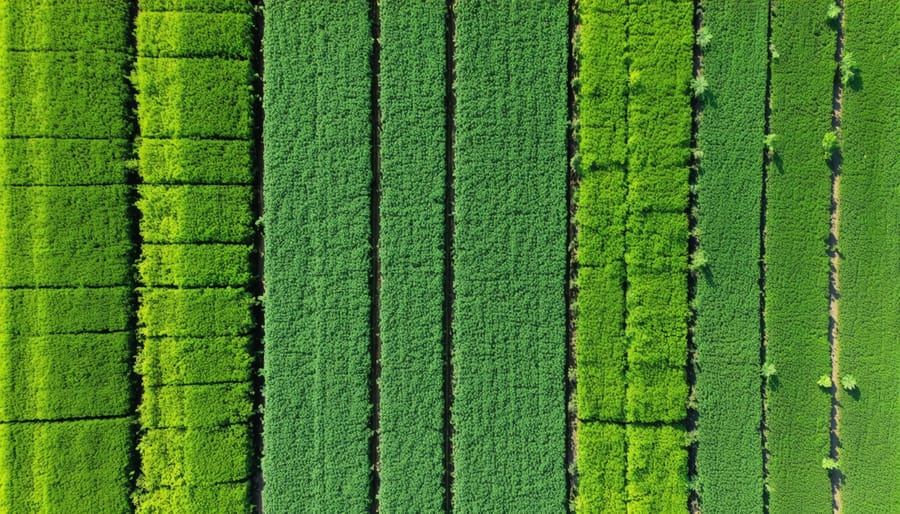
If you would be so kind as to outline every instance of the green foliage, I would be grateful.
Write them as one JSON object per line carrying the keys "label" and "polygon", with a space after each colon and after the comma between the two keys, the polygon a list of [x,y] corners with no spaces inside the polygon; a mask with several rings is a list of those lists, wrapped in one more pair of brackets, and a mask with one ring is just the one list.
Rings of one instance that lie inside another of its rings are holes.
{"label": "green foliage", "polygon": [[844,87],[850,85],[856,75],[858,67],[852,53],[850,52],[845,52],[840,60],[839,67],[841,78],[841,82]]}
{"label": "green foliage", "polygon": [[28,186],[33,185],[101,185],[126,183],[125,163],[128,143],[125,139],[115,139],[106,140],[26,138],[8,139],[0,137],[0,185]]}
{"label": "green foliage", "polygon": [[127,283],[131,271],[128,258],[132,248],[128,235],[130,224],[128,213],[128,187],[124,184],[111,186],[56,187],[42,186],[21,187],[0,185],[0,286],[9,287],[57,286],[114,286]]}
{"label": "green foliage", "polygon": [[777,134],[771,133],[764,135],[763,144],[769,159],[773,158],[776,152],[776,146],[780,138]]}
{"label": "green foliage", "polygon": [[249,419],[253,415],[251,334],[255,301],[250,291],[254,195],[253,148],[250,118],[253,106],[251,55],[254,24],[248,1],[141,0],[135,31],[138,57],[132,77],[137,93],[137,119],[142,135],[136,150],[142,185],[138,186],[142,251],[137,266],[139,282],[138,330],[142,344],[134,367],[142,379],[143,393],[138,411],[142,434],[138,447],[141,465],[134,502],[136,512],[249,512],[250,461]]}
{"label": "green foliage", "polygon": [[7,512],[128,512],[130,508],[129,496],[130,488],[129,471],[132,446],[132,418],[122,418],[70,421],[59,421],[51,423],[0,423],[0,510]]}
{"label": "green foliage", "polygon": [[370,60],[373,45],[368,0],[352,0],[347,2],[270,0],[266,6],[264,125],[266,269],[266,405],[264,425],[266,452],[262,463],[265,482],[262,501],[271,512],[317,511],[338,512],[363,512],[369,510],[370,494],[370,294],[371,93]]}
{"label": "green foliage", "polygon": [[693,340],[702,365],[695,365],[696,380],[694,389],[701,430],[697,433],[696,474],[702,511],[713,513],[763,512],[762,495],[760,420],[759,336],[760,332],[759,291],[759,232],[762,155],[759,149],[760,136],[764,133],[765,121],[766,59],[768,0],[754,0],[738,2],[704,1],[703,26],[717,35],[715,42],[703,51],[703,69],[715,88],[715,102],[704,102],[697,136],[703,147],[702,170],[697,176],[696,230],[701,233],[700,248],[694,255],[692,266],[699,271],[695,287],[696,312]]}
{"label": "green foliage", "polygon": [[704,25],[697,33],[696,40],[696,44],[703,49],[707,47],[712,40],[711,32],[708,25]]}
{"label": "green foliage", "polygon": [[703,97],[706,93],[707,89],[709,85],[704,75],[699,75],[691,79],[690,85],[692,94],[695,98],[699,98]]}
{"label": "green foliage", "polygon": [[171,186],[143,185],[138,188],[141,197],[135,203],[142,213],[140,225],[143,240],[147,243],[249,243],[253,232],[251,205],[253,191],[251,186],[209,185],[196,186],[188,185]]}
{"label": "green foliage", "polygon": [[[506,0],[497,2],[459,2],[456,6],[456,117],[454,277],[454,333],[455,395],[452,413],[454,427],[454,505],[458,512],[549,512],[560,509],[566,502],[564,440],[558,437],[565,431],[565,346],[565,301],[563,297],[566,261],[566,156],[562,146],[567,132],[567,111],[568,1],[523,2]],[[485,52],[485,48],[504,48],[503,52]],[[498,82],[496,70],[507,70]]]}
{"label": "green foliage", "polygon": [[126,0],[78,0],[77,5],[65,0],[6,0],[0,4],[0,38],[3,42],[3,47],[11,50],[43,52],[52,51],[92,51],[97,50],[122,52],[125,47],[130,2]]}
{"label": "green foliage", "polygon": [[779,2],[776,15],[771,16],[771,40],[782,56],[771,64],[771,112],[769,120],[771,133],[779,135],[774,158],[767,167],[765,235],[767,360],[778,365],[778,376],[769,382],[767,393],[767,448],[771,455],[768,463],[770,490],[769,507],[771,512],[832,512],[832,490],[830,480],[815,465],[830,449],[829,424],[832,398],[811,385],[831,370],[828,336],[829,265],[826,244],[830,231],[831,175],[821,151],[822,134],[831,128],[836,39],[823,14],[830,0],[817,0],[813,2]]}
{"label": "green foliage", "polygon": [[828,457],[824,457],[821,462],[821,467],[826,470],[830,471],[839,469],[839,464],[835,459]]}
{"label": "green foliage", "polygon": [[83,332],[109,332],[126,330],[129,313],[128,307],[131,290],[125,287],[104,287],[100,288],[18,289],[0,288],[0,303],[4,315],[0,317],[0,334],[29,335],[76,334]]}
{"label": "green foliage", "polygon": [[841,376],[840,381],[841,387],[846,391],[850,392],[858,389],[858,385],[856,380],[854,376],[849,374]]}
{"label": "green foliage", "polygon": [[625,474],[626,470],[625,439],[626,428],[620,424],[597,422],[579,422],[577,430],[579,455],[578,464],[579,485],[577,493],[575,511],[579,513],[604,512],[626,512]]}
{"label": "green foliage", "polygon": [[775,365],[769,362],[766,362],[762,364],[760,371],[760,375],[765,378],[770,378],[774,377],[777,373],[777,369],[776,369]]}
{"label": "green foliage", "polygon": [[648,514],[666,512],[682,512],[687,504],[687,450],[685,446],[685,434],[683,428],[669,425],[653,426],[626,425],[627,457],[626,486],[628,512]]}
{"label": "green foliage", "polygon": [[0,114],[0,137],[94,138],[99,139],[123,138],[131,131],[125,118],[128,89],[122,71],[127,61],[127,54],[115,52],[14,52],[0,48]]}
{"label": "green foliage", "polygon": [[826,15],[828,19],[834,21],[839,19],[842,10],[834,1],[828,7]]}
{"label": "green foliage", "polygon": [[240,244],[142,244],[141,260],[137,264],[140,281],[147,286],[173,286],[186,287],[209,286],[231,286],[238,287],[248,284],[251,279],[249,265],[252,246]]}
{"label": "green foliage", "polygon": [[254,178],[252,156],[252,143],[248,140],[159,139],[151,139],[143,138],[138,148],[139,170],[144,184],[252,184]]}
{"label": "green foliage", "polygon": [[829,389],[834,385],[831,376],[827,374],[823,374],[816,383],[819,387]]}
{"label": "green foliage", "polygon": [[139,12],[136,22],[137,51],[139,56],[152,57],[218,57],[234,59],[250,59],[252,50],[252,16],[246,13],[152,12]]}
{"label": "green foliage", "polygon": [[831,160],[834,154],[840,147],[838,136],[836,131],[832,130],[825,133],[822,140],[822,147],[824,152],[824,156],[827,161]]}
{"label": "green foliage", "polygon": [[[579,419],[592,421],[601,420],[625,421],[625,354],[627,345],[622,321],[626,315],[622,285],[625,280],[624,256],[625,244],[626,189],[624,164],[627,156],[624,124],[619,122],[626,114],[627,70],[625,59],[626,40],[625,19],[627,12],[624,2],[616,2],[607,8],[604,3],[592,0],[578,3],[581,22],[578,61],[581,87],[577,97],[581,164],[575,219],[578,229],[578,315],[576,319],[577,405]],[[599,455],[580,451],[578,469],[601,466]],[[603,490],[603,483],[592,484],[586,476],[582,481],[582,491]],[[580,499],[578,505],[585,509],[594,500]],[[598,480],[606,475],[593,474]]]}
{"label": "green foliage", "polygon": [[380,82],[381,132],[381,194],[380,255],[381,263],[380,316],[381,359],[380,390],[380,469],[379,508],[386,512],[442,512],[444,497],[443,409],[444,405],[443,351],[444,255],[444,195],[446,168],[445,144],[445,33],[446,3],[411,0],[381,0],[380,4],[382,48]]}
{"label": "green foliage", "polygon": [[0,334],[0,354],[5,355],[0,365],[0,422],[11,422],[23,420],[48,420],[83,417],[118,416],[127,415],[131,409],[130,397],[122,392],[130,388],[129,376],[131,355],[128,333],[123,332],[114,333],[49,335],[31,336]]}
{"label": "green foliage", "polygon": [[900,54],[897,42],[900,37],[896,3],[889,0],[878,0],[867,4],[845,1],[845,41],[860,69],[865,71],[865,87],[844,88],[841,119],[842,149],[839,232],[841,249],[840,278],[839,362],[841,369],[858,372],[861,388],[846,389],[843,375],[837,394],[840,407],[841,472],[848,478],[841,486],[842,511],[848,514],[875,512],[900,512],[900,438],[896,437],[900,409],[896,388],[900,380],[900,318],[897,314],[900,303],[900,275],[896,272],[900,257],[900,154],[896,151],[900,137]]}
{"label": "green foliage", "polygon": [[252,96],[248,87],[253,79],[250,61],[219,57],[201,58],[162,58],[139,56],[132,79],[137,91],[136,97],[139,111],[138,120],[142,136],[146,138],[172,137],[177,138],[230,138],[251,139]]}

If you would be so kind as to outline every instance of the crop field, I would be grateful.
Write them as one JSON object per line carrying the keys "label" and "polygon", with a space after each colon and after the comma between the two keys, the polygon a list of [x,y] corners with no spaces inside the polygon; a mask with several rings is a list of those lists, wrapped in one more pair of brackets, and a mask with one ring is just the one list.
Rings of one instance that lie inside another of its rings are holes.
{"label": "crop field", "polygon": [[900,274],[900,7],[890,0],[347,0],[3,0],[0,14],[0,513],[450,513],[775,514],[900,512]]}

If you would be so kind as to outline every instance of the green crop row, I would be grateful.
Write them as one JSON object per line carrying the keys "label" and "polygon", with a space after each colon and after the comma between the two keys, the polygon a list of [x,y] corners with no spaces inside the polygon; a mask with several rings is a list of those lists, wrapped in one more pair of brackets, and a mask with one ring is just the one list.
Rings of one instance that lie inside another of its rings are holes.
{"label": "green crop row", "polygon": [[381,197],[380,256],[381,260],[380,319],[381,354],[380,397],[380,471],[379,508],[386,512],[441,512],[444,502],[444,381],[443,364],[444,244],[445,134],[445,32],[446,2],[439,0],[383,0],[380,5],[381,41],[380,105],[381,109]]}
{"label": "green crop row", "polygon": [[130,388],[131,343],[129,334],[125,332],[28,336],[0,334],[0,395],[0,422],[12,422],[20,420],[38,420],[127,415],[131,410],[131,402],[127,392]]}
{"label": "green crop row", "polygon": [[[625,163],[627,154],[625,125],[627,93],[626,39],[627,5],[624,0],[614,3],[595,0],[586,0],[579,3],[580,28],[578,50],[578,94],[577,98],[579,151],[578,162],[579,182],[575,220],[578,232],[577,263],[578,300],[576,325],[577,391],[578,418],[584,421],[625,421],[625,396],[626,342],[623,322],[625,318],[624,268],[626,203]],[[600,465],[594,452],[579,452],[579,466],[594,467]],[[603,446],[599,441],[607,431],[597,427],[583,444]],[[586,490],[604,488],[583,479],[582,483]]]}
{"label": "green crop row", "polygon": [[129,255],[132,247],[128,233],[130,222],[128,215],[128,186],[123,185],[72,187],[41,186],[23,187],[0,186],[0,287],[83,286],[114,286],[127,283],[130,275]]}
{"label": "green crop row", "polygon": [[74,2],[67,0],[6,0],[0,4],[0,45],[6,49],[20,51],[88,51],[102,50],[125,53],[130,1],[125,0],[81,0]]}
{"label": "green crop row", "polygon": [[900,138],[900,32],[900,11],[895,1],[873,0],[866,2],[845,2],[845,44],[844,63],[855,62],[855,76],[843,89],[841,129],[843,140],[839,198],[840,222],[838,244],[841,258],[838,276],[840,298],[838,318],[839,371],[842,377],[854,376],[858,383],[856,389],[839,392],[840,471],[845,477],[841,489],[842,513],[900,512],[900,439],[896,435],[896,421],[900,416],[900,406],[897,402],[900,379],[900,319],[900,277],[897,266],[900,261],[900,158],[897,151]]}
{"label": "green crop row", "polygon": [[702,510],[707,513],[762,512],[763,495],[760,424],[761,413],[760,402],[760,224],[767,59],[768,0],[751,0],[732,5],[714,1],[704,2],[703,29],[712,38],[703,48],[703,75],[708,83],[708,91],[702,98],[702,114],[697,137],[702,156],[697,179],[697,229],[700,252],[694,258],[696,278],[696,320],[694,339],[696,347],[696,391],[699,416],[698,427],[697,472]]}
{"label": "green crop row", "polygon": [[130,457],[133,445],[130,418],[75,421],[0,424],[0,508],[5,512],[83,512],[128,513],[131,507],[128,496],[130,489]]}
{"label": "green crop row", "polygon": [[567,502],[565,456],[565,292],[567,211],[565,203],[567,176],[566,152],[567,120],[568,1],[552,0],[542,2],[482,1],[456,3],[456,92],[454,284],[453,353],[455,396],[452,408],[454,459],[453,509],[462,512],[553,512],[562,510]]}
{"label": "green crop row", "polygon": [[142,0],[136,22],[137,63],[132,78],[137,91],[138,121],[142,136],[137,147],[138,171],[144,184],[138,186],[142,253],[137,264],[139,287],[138,328],[142,340],[135,368],[142,377],[143,393],[139,409],[141,472],[134,501],[137,512],[248,512],[251,460],[250,419],[253,415],[251,333],[254,328],[251,265],[254,212],[254,171],[251,115],[254,101],[250,57],[253,37],[253,20],[249,2],[154,2]]}
{"label": "green crop row", "polygon": [[139,9],[143,12],[166,11],[178,12],[179,11],[193,12],[224,13],[231,12],[248,14],[252,12],[253,6],[250,0],[138,0]]}
{"label": "green crop row", "polygon": [[143,185],[138,188],[141,197],[136,203],[142,214],[140,229],[145,243],[249,243],[253,234],[251,202],[254,194],[252,186],[210,185]]}
{"label": "green crop row", "polygon": [[371,184],[372,88],[370,59],[373,47],[369,0],[352,0],[347,2],[271,0],[266,4],[264,121],[266,282],[266,390],[263,504],[273,512],[365,512],[370,505],[370,474],[371,407],[369,402],[371,294],[370,287]]}
{"label": "green crop row", "polygon": [[14,139],[0,138],[0,185],[30,186],[35,185],[57,185],[61,186],[82,185],[100,185],[125,184],[127,175],[126,162],[128,151],[128,141],[124,139],[99,140],[30,138]]}
{"label": "green crop row", "polygon": [[[580,179],[576,200],[578,291],[576,340],[577,376],[579,490],[575,508],[581,512],[664,512],[687,504],[686,449],[681,421],[686,417],[688,392],[686,377],[687,289],[688,168],[691,121],[689,90],[693,47],[692,2],[655,0],[643,2],[580,2],[579,9],[580,29],[577,42],[579,74],[577,85],[579,154],[576,164]],[[652,458],[676,463],[668,468],[653,468]],[[661,424],[648,433],[630,422]],[[663,430],[681,434],[654,441]],[[620,462],[609,462],[609,454],[617,455]]]}
{"label": "green crop row", "polygon": [[130,236],[128,173],[126,163],[131,126],[127,118],[128,87],[126,77],[129,4],[123,1],[12,0],[0,3],[0,226],[0,398],[0,512],[128,512],[133,424],[130,369],[134,343],[130,328],[132,242]]}
{"label": "green crop row", "polygon": [[829,476],[820,464],[829,454],[830,394],[816,384],[820,377],[831,373],[828,333],[829,321],[829,258],[827,252],[831,190],[830,170],[822,152],[822,135],[831,128],[836,32],[829,27],[826,13],[830,0],[794,2],[776,0],[772,5],[771,32],[771,106],[770,123],[772,163],[768,166],[766,191],[765,274],[766,363],[777,372],[767,380],[767,433],[769,507],[771,513],[806,512],[832,512],[832,497]]}
{"label": "green crop row", "polygon": [[125,116],[128,88],[122,74],[128,58],[125,53],[93,52],[16,52],[3,48],[0,52],[0,137],[43,137],[109,139],[123,138],[131,131]]}
{"label": "green crop row", "polygon": [[138,150],[138,167],[144,184],[252,184],[254,178],[252,156],[252,142],[248,140],[159,139],[145,139],[141,140]]}

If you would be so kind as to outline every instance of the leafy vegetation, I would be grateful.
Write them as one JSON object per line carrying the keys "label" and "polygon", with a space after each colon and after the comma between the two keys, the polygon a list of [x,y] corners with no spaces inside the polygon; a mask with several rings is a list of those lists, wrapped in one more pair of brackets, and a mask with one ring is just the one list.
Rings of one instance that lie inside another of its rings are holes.
{"label": "leafy vegetation", "polygon": [[[454,286],[454,402],[452,408],[454,464],[453,504],[457,512],[549,512],[561,510],[566,503],[565,446],[565,328],[566,210],[567,48],[568,1],[560,0],[525,3],[509,1],[456,3],[456,93]],[[502,80],[497,80],[497,70],[504,70]],[[487,53],[486,48],[505,49]]]}
{"label": "leafy vegetation", "polygon": [[266,303],[265,307],[266,391],[263,504],[272,512],[363,512],[369,510],[371,411],[369,396],[371,365],[370,216],[372,89],[370,61],[373,46],[368,0],[342,2],[271,0],[266,4],[264,106],[266,114],[263,128],[265,172]]}
{"label": "leafy vegetation", "polygon": [[125,512],[129,509],[132,407],[130,376],[132,336],[129,332],[129,299],[131,280],[127,172],[124,164],[131,130],[126,117],[127,84],[122,72],[128,60],[126,41],[128,10],[126,2],[84,1],[75,10],[59,2],[30,2],[15,0],[0,3],[0,213],[0,439],[0,512]]}
{"label": "leafy vegetation", "polygon": [[439,512],[444,504],[444,339],[443,317],[444,295],[444,217],[446,169],[445,58],[446,3],[437,1],[383,0],[380,6],[382,46],[380,84],[381,128],[381,214],[380,235],[381,281],[380,334],[381,339],[380,412],[380,473],[379,508],[387,512]]}
{"label": "leafy vegetation", "polygon": [[696,311],[694,340],[697,356],[695,391],[697,396],[698,426],[696,462],[700,501],[703,512],[762,512],[761,440],[757,428],[760,424],[760,401],[759,230],[762,157],[760,140],[764,132],[764,106],[766,85],[766,48],[768,0],[755,0],[731,4],[713,1],[704,2],[703,29],[720,35],[703,50],[703,70],[715,92],[714,101],[704,101],[697,137],[702,154],[697,177],[697,227],[700,249],[694,254],[692,263],[705,262],[696,279]]}
{"label": "leafy vegetation", "polygon": [[771,132],[779,135],[778,146],[767,172],[765,234],[765,310],[767,346],[766,359],[778,367],[777,377],[767,381],[767,431],[769,502],[770,512],[832,512],[832,495],[830,479],[816,464],[829,450],[831,398],[814,385],[820,376],[831,373],[829,338],[829,259],[826,248],[830,227],[831,175],[828,165],[822,158],[822,134],[831,127],[836,35],[828,26],[823,13],[830,1],[802,2],[774,1],[770,36],[780,52],[780,58],[771,63]]}
{"label": "leafy vegetation", "polygon": [[141,342],[136,368],[142,378],[143,392],[139,408],[141,465],[134,502],[137,512],[240,512],[249,510],[250,419],[252,412],[250,333],[253,328],[250,265],[252,229],[253,176],[250,110],[252,16],[248,11],[201,13],[150,11],[145,0],[136,21],[137,63],[133,79],[137,93],[137,117],[142,133],[137,153],[142,185],[138,186],[142,253],[138,268],[140,282],[138,320]]}
{"label": "leafy vegetation", "polygon": [[840,249],[839,277],[840,297],[838,358],[842,375],[838,399],[840,403],[841,472],[846,478],[841,491],[842,511],[848,514],[900,510],[900,439],[895,435],[900,406],[897,402],[897,386],[900,379],[900,318],[897,314],[900,303],[900,277],[896,271],[900,258],[900,159],[896,150],[900,134],[900,50],[900,30],[896,3],[880,0],[864,4],[847,1],[845,16],[845,46],[851,51],[859,67],[858,82],[843,90],[839,239]]}

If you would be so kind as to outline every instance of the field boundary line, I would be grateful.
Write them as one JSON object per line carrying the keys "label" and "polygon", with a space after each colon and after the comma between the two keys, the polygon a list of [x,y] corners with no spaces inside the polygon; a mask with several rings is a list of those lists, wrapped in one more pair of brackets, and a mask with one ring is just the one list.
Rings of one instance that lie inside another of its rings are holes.
{"label": "field boundary line", "polygon": [[380,467],[380,394],[381,360],[380,313],[381,269],[380,251],[381,209],[381,115],[380,98],[381,22],[379,0],[370,0],[369,16],[371,29],[372,47],[370,57],[371,88],[370,93],[370,108],[371,112],[370,141],[371,178],[370,189],[370,282],[369,286],[370,302],[370,359],[369,398],[371,407],[370,422],[371,434],[369,444],[371,471],[369,489],[369,511],[374,514],[379,513]]}
{"label": "field boundary line", "polygon": [[444,511],[448,513],[453,512],[453,482],[454,474],[453,439],[455,431],[452,418],[452,409],[454,396],[453,331],[455,296],[454,279],[455,201],[455,150],[456,128],[455,122],[456,106],[456,62],[455,53],[456,25],[455,0],[446,0],[445,48],[445,156],[444,213],[444,243],[443,310],[442,315],[443,335],[443,465]]}

